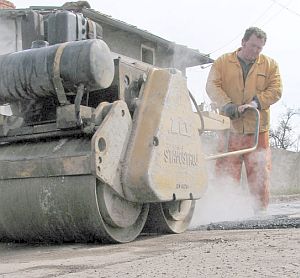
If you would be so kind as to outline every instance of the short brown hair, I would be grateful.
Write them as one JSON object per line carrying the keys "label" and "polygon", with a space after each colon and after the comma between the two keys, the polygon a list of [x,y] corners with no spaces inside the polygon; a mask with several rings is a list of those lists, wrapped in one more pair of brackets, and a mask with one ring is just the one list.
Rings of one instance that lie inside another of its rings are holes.
{"label": "short brown hair", "polygon": [[248,41],[251,35],[254,34],[257,38],[261,39],[265,39],[264,40],[265,43],[267,39],[267,36],[265,32],[259,28],[257,27],[252,27],[248,28],[245,32],[243,39],[244,41]]}

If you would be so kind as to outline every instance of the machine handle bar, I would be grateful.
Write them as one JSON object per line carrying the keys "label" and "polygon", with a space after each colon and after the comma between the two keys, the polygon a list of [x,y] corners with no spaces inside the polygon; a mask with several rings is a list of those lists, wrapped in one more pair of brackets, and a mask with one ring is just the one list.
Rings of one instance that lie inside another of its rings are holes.
{"label": "machine handle bar", "polygon": [[254,151],[257,147],[258,143],[259,131],[260,115],[258,110],[255,108],[250,107],[247,109],[251,109],[255,111],[256,116],[255,135],[255,142],[253,146],[253,147],[245,149],[234,151],[222,153],[209,156],[206,157],[205,160],[213,160],[230,156],[235,155],[240,155]]}

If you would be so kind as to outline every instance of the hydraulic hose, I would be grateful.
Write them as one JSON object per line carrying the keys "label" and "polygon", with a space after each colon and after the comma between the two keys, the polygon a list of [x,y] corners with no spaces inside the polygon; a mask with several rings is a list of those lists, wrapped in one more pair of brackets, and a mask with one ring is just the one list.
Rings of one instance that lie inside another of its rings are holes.
{"label": "hydraulic hose", "polygon": [[201,124],[201,129],[199,131],[199,135],[202,135],[204,131],[204,122],[203,115],[202,115],[200,110],[195,99],[189,90],[189,95],[196,109],[197,113],[199,116]]}

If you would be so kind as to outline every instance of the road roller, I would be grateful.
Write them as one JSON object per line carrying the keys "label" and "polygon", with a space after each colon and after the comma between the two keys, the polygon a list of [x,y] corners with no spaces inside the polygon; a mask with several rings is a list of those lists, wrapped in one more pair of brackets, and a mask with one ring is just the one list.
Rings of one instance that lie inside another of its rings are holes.
{"label": "road roller", "polygon": [[[201,135],[205,129],[215,128],[218,124],[229,127],[229,118],[221,116],[204,115],[196,104],[193,109],[186,78],[181,71],[174,68],[161,68],[112,52],[104,40],[97,36],[90,38],[66,38],[56,40],[57,34],[50,26],[63,26],[64,20],[56,21],[58,11],[53,11],[44,20],[47,30],[47,40],[33,40],[32,46],[22,50],[0,55],[0,103],[2,110],[0,117],[0,241],[35,242],[102,242],[123,243],[132,241],[142,233],[182,233],[187,229],[193,215],[196,200],[203,196],[207,183],[206,162],[201,142]],[[86,23],[81,14],[67,12],[81,21]],[[59,36],[65,36],[65,32],[60,32]]]}
{"label": "road roller", "polygon": [[[194,117],[185,78],[176,69],[161,69],[136,64],[134,68],[121,59],[114,59],[104,41],[96,39],[63,43],[21,51],[0,56],[0,102],[10,105],[12,115],[1,116],[0,161],[0,238],[4,240],[35,241],[96,241],[127,242],[136,238],[143,231],[181,233],[188,227],[192,216],[196,199],[200,198],[205,186],[205,171],[198,124]],[[125,82],[124,97],[119,97],[119,81]]]}

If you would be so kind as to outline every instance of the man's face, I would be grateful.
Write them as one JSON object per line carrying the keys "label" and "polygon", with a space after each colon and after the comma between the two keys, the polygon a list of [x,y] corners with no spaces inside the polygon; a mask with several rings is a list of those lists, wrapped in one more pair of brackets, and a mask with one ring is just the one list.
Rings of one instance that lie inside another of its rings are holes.
{"label": "man's face", "polygon": [[256,37],[256,35],[252,34],[249,39],[248,41],[242,40],[242,48],[244,59],[248,60],[249,61],[254,61],[259,55],[262,50],[264,45],[265,45],[265,40],[260,38]]}

